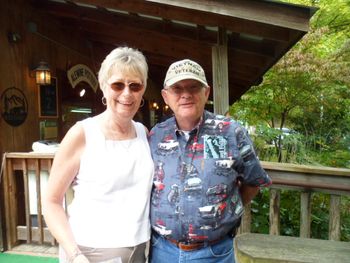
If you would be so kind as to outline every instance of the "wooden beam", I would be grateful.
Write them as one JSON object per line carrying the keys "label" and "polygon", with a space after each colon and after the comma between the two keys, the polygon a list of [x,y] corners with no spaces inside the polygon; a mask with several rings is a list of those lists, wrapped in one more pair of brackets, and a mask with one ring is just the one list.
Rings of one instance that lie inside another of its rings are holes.
{"label": "wooden beam", "polygon": [[263,234],[251,233],[247,233],[236,237],[234,241],[234,248],[236,255],[236,262],[247,263],[287,263],[303,263],[309,262],[320,263],[340,263],[349,262],[350,254],[350,249],[349,242],[332,241],[328,240],[314,239],[285,236],[275,236]]}
{"label": "wooden beam", "polygon": [[81,31],[82,31],[86,38],[102,42],[116,46],[125,44],[150,52],[165,55],[171,54],[171,56],[181,58],[190,58],[203,61],[203,60],[207,60],[208,53],[210,55],[211,45],[199,41],[180,38],[163,34],[159,32],[142,30],[134,27],[130,27],[120,24],[113,26],[107,26],[90,22],[86,22],[79,26]]}
{"label": "wooden beam", "polygon": [[273,186],[289,189],[297,189],[307,191],[321,192],[329,194],[342,195],[350,195],[350,170],[341,168],[319,167],[315,166],[301,165],[260,161],[263,167],[271,177],[273,182]]}
{"label": "wooden beam", "polygon": [[[189,26],[181,24],[173,23],[169,20],[159,19],[140,16],[134,13],[130,14],[120,13],[109,11],[105,8],[88,8],[75,5],[74,6],[48,1],[41,1],[41,4],[36,3],[35,6],[36,10],[55,16],[60,19],[64,19],[68,18],[76,20],[81,24],[88,22],[92,22],[109,26],[122,25],[141,30],[160,32],[169,35],[197,40],[214,44],[216,41],[216,32],[204,28],[206,27]],[[76,28],[80,28],[78,24]]]}
{"label": "wooden beam", "polygon": [[[206,30],[202,27],[193,27],[181,25],[177,25],[174,23],[161,21],[153,19],[141,18],[138,16],[132,16],[124,14],[113,14],[110,12],[102,12],[97,9],[92,9],[76,6],[72,7],[68,5],[64,5],[52,2],[45,2],[37,8],[45,12],[59,17],[60,18],[68,18],[78,21],[74,22],[67,20],[65,24],[69,25],[69,28],[81,28],[82,24],[90,23],[90,28],[94,25],[90,22],[94,22],[97,28],[96,31],[101,32],[101,25],[113,26],[114,27],[118,25],[123,27],[126,31],[137,28],[139,32],[142,31],[153,32],[165,34],[170,37],[171,36],[205,42],[208,44],[214,44],[216,41],[216,33],[212,31]],[[239,50],[246,51],[249,53],[262,54],[266,56],[273,56],[274,52],[271,42],[264,44],[240,38],[234,40],[232,51],[233,50]]]}
{"label": "wooden beam", "polygon": [[[181,21],[198,25],[214,27],[223,27],[230,31],[260,36],[264,38],[273,39],[281,41],[288,41],[290,29],[279,26],[273,26],[269,23],[261,22],[238,17],[230,16],[225,15],[200,9],[189,9],[185,1],[178,2],[176,1],[158,1],[147,1],[147,5],[144,1],[139,0],[129,1],[89,0],[72,0],[72,2],[81,3],[119,10],[122,11],[137,13],[157,17],[161,17],[165,19]],[[199,0],[195,2],[199,5],[207,6],[202,3],[209,2],[214,5],[220,2],[216,1],[207,1],[203,2]]]}
{"label": "wooden beam", "polygon": [[[66,20],[65,24],[79,28],[84,32],[85,37],[92,41],[99,42],[103,42],[114,46],[123,44],[132,45],[142,50],[166,56],[171,56],[175,58],[183,58],[191,56],[197,60],[206,61],[207,57],[210,52],[211,47],[208,43],[204,43],[196,40],[171,36],[153,31],[146,31],[141,29],[120,24],[117,24],[113,26],[109,25],[108,26],[87,21],[81,24],[78,22]],[[238,69],[245,65],[254,68],[261,67],[267,65],[272,58],[257,53],[253,53],[250,51],[238,50],[234,48],[229,48],[228,53],[229,66],[231,60],[240,65],[236,66]],[[177,52],[182,49],[185,52]],[[259,72],[254,70],[257,74]]]}
{"label": "wooden beam", "polygon": [[212,89],[214,101],[214,113],[223,115],[227,111],[229,107],[229,98],[228,69],[228,62],[227,41],[227,37],[225,29],[220,28],[218,35],[218,44],[212,47],[212,65],[213,85]]}
{"label": "wooden beam", "polygon": [[244,0],[228,1],[221,1],[209,0],[205,1],[197,0],[174,0],[170,1],[164,0],[145,0],[149,2],[157,3],[169,6],[185,8],[191,10],[200,11],[217,15],[218,16],[224,16],[234,18],[239,18],[251,21],[287,28],[298,30],[306,32],[308,31],[309,20],[316,10],[310,8],[288,4],[289,5],[271,1],[248,1]]}

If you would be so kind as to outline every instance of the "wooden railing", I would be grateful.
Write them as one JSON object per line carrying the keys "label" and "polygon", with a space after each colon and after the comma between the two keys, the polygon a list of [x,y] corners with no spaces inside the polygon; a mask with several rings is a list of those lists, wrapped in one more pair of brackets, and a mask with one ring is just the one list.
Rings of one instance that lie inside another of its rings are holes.
{"label": "wooden railing", "polygon": [[[42,173],[49,174],[53,159],[53,154],[23,153],[5,153],[3,167],[2,184],[3,188],[4,208],[5,213],[4,217],[5,223],[6,249],[10,250],[21,241],[28,243],[35,243],[39,244],[48,243],[52,245],[56,245],[55,239],[51,235],[43,220],[41,202],[41,185]],[[29,189],[29,177],[35,178],[35,187],[34,192],[35,200],[29,196],[33,196]],[[31,202],[35,204],[36,211],[30,211],[30,206]],[[36,224],[32,223],[35,218]]]}
{"label": "wooden railing", "polygon": [[[306,238],[310,238],[311,228],[311,193],[325,193],[330,194],[329,227],[329,240],[340,240],[340,203],[342,195],[350,195],[350,169],[346,169],[325,167],[311,166],[269,162],[260,162],[272,179],[273,183],[270,189],[270,214],[269,219],[270,227],[269,231],[271,235],[280,235],[280,199],[281,189],[285,189],[294,190],[300,192],[300,237]],[[245,207],[245,212],[240,233],[250,232],[251,220],[250,204]]]}
{"label": "wooden railing", "polygon": [[[52,154],[22,153],[6,153],[4,160],[4,171],[1,182],[3,187],[4,199],[5,217],[4,215],[6,241],[7,249],[10,250],[20,242],[33,243],[41,244],[45,243],[56,245],[55,241],[46,226],[42,216],[41,201],[41,180],[43,171],[48,174],[51,168],[54,155]],[[270,189],[270,234],[279,236],[280,230],[279,216],[280,212],[280,193],[281,189],[292,189],[300,192],[301,196],[300,237],[310,237],[311,192],[321,192],[331,194],[329,230],[329,239],[334,240],[339,240],[340,236],[340,205],[341,195],[350,195],[350,170],[325,167],[306,166],[266,162],[261,163],[273,180],[273,184]],[[34,202],[30,199],[29,179],[30,174],[35,176],[35,199],[37,210],[37,224],[33,225],[30,209],[30,202]],[[250,207],[247,205],[240,232],[250,232],[251,218]],[[65,200],[72,199],[69,195]]]}

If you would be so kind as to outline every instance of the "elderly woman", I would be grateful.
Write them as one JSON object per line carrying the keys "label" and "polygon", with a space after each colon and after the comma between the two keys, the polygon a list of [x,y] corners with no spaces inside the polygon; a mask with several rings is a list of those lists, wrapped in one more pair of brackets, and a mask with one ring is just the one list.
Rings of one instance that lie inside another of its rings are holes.
{"label": "elderly woman", "polygon": [[[132,120],[140,106],[147,82],[148,67],[145,58],[141,52],[127,47],[121,47],[115,49],[106,57],[101,66],[98,78],[103,95],[102,102],[107,108],[104,112],[96,116],[76,123],[66,134],[55,157],[51,171],[47,189],[43,199],[43,207],[45,220],[51,232],[60,244],[60,262],[145,262],[145,246],[150,237],[149,206],[149,200],[152,182],[153,165],[147,140],[146,129],[143,125]],[[68,210],[69,221],[63,207],[64,195],[72,183],[75,196]]]}

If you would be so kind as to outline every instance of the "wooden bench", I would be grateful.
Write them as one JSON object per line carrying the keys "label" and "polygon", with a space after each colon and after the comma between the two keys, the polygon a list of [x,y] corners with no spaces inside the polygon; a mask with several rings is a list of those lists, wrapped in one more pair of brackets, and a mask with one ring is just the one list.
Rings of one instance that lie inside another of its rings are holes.
{"label": "wooden bench", "polygon": [[262,234],[247,233],[239,235],[235,238],[235,250],[237,262],[242,263],[297,263],[305,262],[309,263],[313,262],[322,263],[343,263],[350,262],[350,242],[345,242],[325,240],[314,239],[295,237],[270,235]]}

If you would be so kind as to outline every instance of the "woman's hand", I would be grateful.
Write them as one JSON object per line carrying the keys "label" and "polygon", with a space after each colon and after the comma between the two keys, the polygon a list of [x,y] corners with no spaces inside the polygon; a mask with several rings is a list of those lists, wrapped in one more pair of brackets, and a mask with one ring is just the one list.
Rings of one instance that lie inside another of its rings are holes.
{"label": "woman's hand", "polygon": [[73,263],[87,263],[91,262],[82,254],[80,254],[78,255],[69,262]]}

